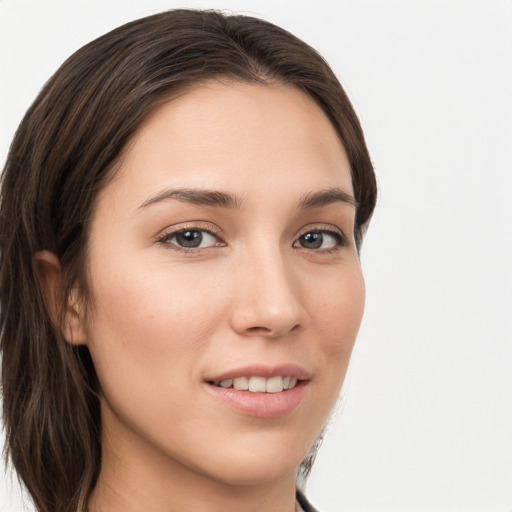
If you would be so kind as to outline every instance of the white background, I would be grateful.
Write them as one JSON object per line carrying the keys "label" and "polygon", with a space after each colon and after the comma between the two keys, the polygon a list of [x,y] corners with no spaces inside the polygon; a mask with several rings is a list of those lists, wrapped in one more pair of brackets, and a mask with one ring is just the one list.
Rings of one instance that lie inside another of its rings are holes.
{"label": "white background", "polygon": [[[66,57],[88,41],[129,20],[172,7],[214,7],[255,14],[283,26],[316,47],[332,65],[351,98],[363,124],[379,181],[380,199],[364,248],[362,257],[367,283],[367,310],[345,388],[343,412],[327,437],[308,487],[311,500],[323,511],[375,511],[512,512],[512,136],[512,0],[450,1],[310,1],[220,0],[205,1],[111,0],[0,0],[0,159],[3,164],[9,143],[23,114],[42,85]],[[19,512],[23,511],[17,486],[0,473],[0,511]]]}

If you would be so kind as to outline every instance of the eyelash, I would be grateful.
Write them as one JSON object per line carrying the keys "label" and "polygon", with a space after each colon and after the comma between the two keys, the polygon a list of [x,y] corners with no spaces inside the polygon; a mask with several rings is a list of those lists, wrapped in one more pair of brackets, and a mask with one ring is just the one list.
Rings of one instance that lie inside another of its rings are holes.
{"label": "eyelash", "polygon": [[174,251],[190,254],[199,254],[211,247],[203,248],[191,248],[181,247],[178,245],[171,242],[172,239],[181,234],[188,232],[198,232],[205,233],[221,241],[221,244],[217,245],[217,247],[226,245],[222,238],[220,231],[215,229],[210,225],[193,224],[182,226],[179,228],[166,232],[157,239],[157,243],[164,245],[167,248]]}
{"label": "eyelash", "polygon": [[339,252],[343,248],[349,245],[349,241],[347,237],[340,231],[328,226],[316,226],[312,228],[309,228],[301,233],[294,242],[294,248],[296,243],[300,240],[300,238],[308,234],[313,233],[327,234],[331,236],[336,240],[336,244],[332,247],[325,249],[321,249],[317,250],[313,249],[309,249],[304,247],[298,247],[304,250],[322,254],[331,254]]}
{"label": "eyelash", "polygon": [[[293,243],[293,247],[321,254],[330,254],[338,252],[344,247],[349,246],[349,241],[343,232],[339,231],[328,226],[316,226],[307,229],[300,233]],[[213,246],[202,248],[190,248],[182,247],[170,241],[178,236],[187,232],[197,232],[206,233],[222,242],[212,247],[222,247],[227,245],[222,238],[219,230],[212,229],[211,225],[202,225],[195,224],[191,225],[186,225],[174,230],[165,233],[156,239],[157,243],[161,244],[174,251],[190,254],[199,254]],[[302,237],[311,233],[327,234],[333,237],[336,241],[336,245],[330,248],[314,250],[303,247],[296,247],[296,245]]]}

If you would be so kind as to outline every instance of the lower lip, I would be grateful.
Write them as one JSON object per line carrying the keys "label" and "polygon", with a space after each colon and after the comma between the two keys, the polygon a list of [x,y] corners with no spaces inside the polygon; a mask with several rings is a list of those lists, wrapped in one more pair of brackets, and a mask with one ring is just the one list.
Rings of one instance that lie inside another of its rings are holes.
{"label": "lower lip", "polygon": [[236,390],[233,388],[223,388],[206,382],[207,390],[216,397],[229,406],[242,414],[254,417],[267,419],[276,418],[291,413],[299,407],[304,398],[308,381],[299,381],[294,388],[276,393],[265,393]]}

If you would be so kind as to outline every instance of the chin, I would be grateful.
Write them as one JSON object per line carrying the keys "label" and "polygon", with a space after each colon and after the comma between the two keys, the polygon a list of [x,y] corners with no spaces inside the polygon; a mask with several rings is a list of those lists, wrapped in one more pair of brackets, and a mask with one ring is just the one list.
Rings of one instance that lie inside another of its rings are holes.
{"label": "chin", "polygon": [[285,440],[278,438],[271,440],[257,436],[261,439],[248,439],[244,442],[239,440],[224,447],[218,446],[222,451],[215,453],[210,452],[208,458],[201,461],[202,470],[210,475],[214,474],[216,479],[226,484],[235,486],[264,485],[287,479],[295,480],[297,469],[309,450],[311,444],[303,441],[295,442],[289,437]]}
{"label": "chin", "polygon": [[217,480],[225,484],[238,487],[243,486],[263,486],[287,479],[291,479],[295,480],[297,469],[300,462],[295,462],[286,461],[283,463],[275,463],[274,459],[264,460],[260,459],[242,466],[240,463],[236,464],[223,464],[217,465],[215,474]]}

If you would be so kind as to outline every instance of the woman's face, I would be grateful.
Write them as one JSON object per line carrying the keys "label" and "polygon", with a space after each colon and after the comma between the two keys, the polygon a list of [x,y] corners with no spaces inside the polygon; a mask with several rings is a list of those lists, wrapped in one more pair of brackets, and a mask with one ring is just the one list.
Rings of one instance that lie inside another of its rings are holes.
{"label": "woman's face", "polygon": [[116,176],[99,194],[92,219],[88,255],[92,308],[86,340],[101,384],[104,464],[113,452],[124,470],[196,475],[230,484],[254,484],[295,477],[295,470],[320,430],[339,393],[363,312],[364,285],[353,235],[355,213],[349,163],[336,132],[319,107],[303,93],[288,86],[206,83],[159,107],[142,126],[124,153]]}

